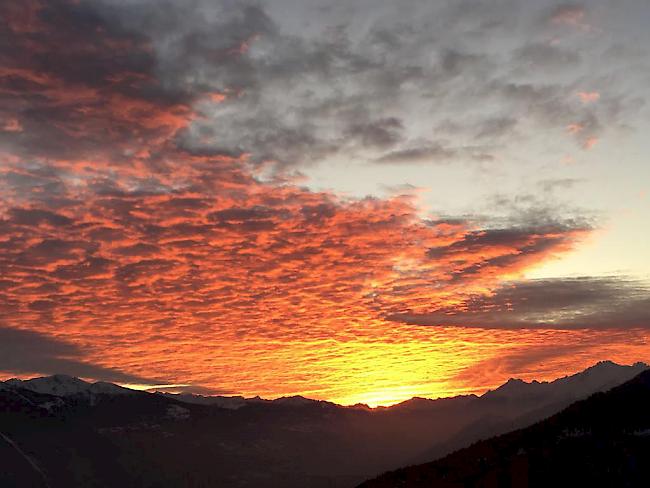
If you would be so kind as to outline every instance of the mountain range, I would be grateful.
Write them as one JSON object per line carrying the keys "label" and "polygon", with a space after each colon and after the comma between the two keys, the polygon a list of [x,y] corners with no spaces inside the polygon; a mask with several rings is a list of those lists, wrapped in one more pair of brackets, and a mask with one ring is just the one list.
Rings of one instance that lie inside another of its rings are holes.
{"label": "mountain range", "polygon": [[650,380],[650,371],[646,370],[631,380],[605,393],[600,392],[573,404],[559,413],[529,427],[479,442],[436,461],[392,471],[362,484],[359,488],[390,488],[401,486],[412,488],[436,487],[445,488],[509,487],[513,488],[560,487],[650,487]]}
{"label": "mountain range", "polygon": [[550,382],[512,380],[481,396],[469,395],[435,400],[415,398],[391,407],[371,409],[364,405],[347,407],[297,396],[272,400],[140,392],[109,383],[92,383],[62,375],[26,380],[11,379],[0,383],[0,486],[17,487],[267,487],[352,487],[387,470],[438,459],[480,440],[532,425],[591,395],[619,386],[649,369],[643,362],[627,367],[603,361],[582,372]]}

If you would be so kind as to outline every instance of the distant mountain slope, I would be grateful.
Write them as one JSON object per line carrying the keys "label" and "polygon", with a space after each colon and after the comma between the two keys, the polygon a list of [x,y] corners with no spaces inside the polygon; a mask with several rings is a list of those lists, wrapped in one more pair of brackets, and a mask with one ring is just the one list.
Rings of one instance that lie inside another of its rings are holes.
{"label": "distant mountain slope", "polygon": [[531,401],[541,397],[547,401],[583,398],[597,391],[603,391],[614,387],[648,369],[648,365],[639,362],[631,366],[624,366],[608,361],[602,361],[579,373],[554,380],[550,382],[542,382],[534,381],[530,383],[515,379],[511,379],[502,386],[483,395],[486,398],[514,399]]}
{"label": "distant mountain slope", "polygon": [[583,399],[594,393],[606,391],[631,379],[648,369],[648,365],[640,362],[630,366],[619,365],[610,361],[602,361],[579,373],[547,382],[526,382],[516,379],[511,379],[503,385],[482,395],[475,406],[479,410],[473,415],[467,412],[472,421],[450,438],[435,442],[432,446],[413,457],[406,464],[417,464],[437,459],[449,453],[467,446],[477,441],[520,428],[526,427],[559,411],[578,400]]}
{"label": "distant mountain slope", "polygon": [[473,395],[435,400],[416,398],[388,408],[346,407],[296,396],[275,400],[159,394],[135,391],[106,383],[90,383],[64,375],[28,380],[9,380],[0,384],[0,480],[0,486],[27,486],[76,487],[273,487],[348,488],[386,470],[405,465],[424,452],[450,453],[454,446],[464,447],[481,436],[507,432],[514,425],[529,425],[541,415],[558,412],[562,403],[628,378],[645,365],[623,366],[602,362],[580,374],[549,383],[512,382],[479,398]]}
{"label": "distant mountain slope", "polygon": [[598,393],[585,400],[577,402],[558,414],[527,428],[477,443],[437,461],[394,471],[362,484],[359,488],[426,487],[464,488],[483,487],[645,487],[650,486],[650,371],[644,371],[632,380],[605,393]]}

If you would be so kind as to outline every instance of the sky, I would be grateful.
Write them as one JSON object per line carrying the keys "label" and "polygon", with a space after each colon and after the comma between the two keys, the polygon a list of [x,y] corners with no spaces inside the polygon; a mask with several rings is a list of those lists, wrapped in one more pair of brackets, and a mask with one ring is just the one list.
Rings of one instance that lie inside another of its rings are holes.
{"label": "sky", "polygon": [[578,4],[545,0],[354,0],[241,0],[8,0],[0,3],[0,377],[23,377],[59,373],[123,384],[214,394],[275,397],[297,395],[349,404],[388,405],[414,396],[435,397],[484,392],[512,377],[543,380],[571,374],[605,358],[626,364],[650,360],[650,147],[650,126],[650,4],[645,0],[595,0]]}

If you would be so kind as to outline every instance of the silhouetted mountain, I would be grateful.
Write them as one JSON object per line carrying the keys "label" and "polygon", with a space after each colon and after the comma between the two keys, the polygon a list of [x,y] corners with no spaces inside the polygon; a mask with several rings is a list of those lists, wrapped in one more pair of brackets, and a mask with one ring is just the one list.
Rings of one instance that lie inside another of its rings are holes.
{"label": "silhouetted mountain", "polygon": [[644,371],[630,381],[605,393],[597,393],[585,400],[578,401],[561,412],[530,427],[474,444],[437,461],[396,470],[361,484],[359,488],[418,487],[463,488],[486,487],[645,487],[650,486],[650,371]]}
{"label": "silhouetted mountain", "polygon": [[480,397],[480,401],[464,412],[470,421],[454,435],[435,444],[412,458],[406,464],[413,464],[431,461],[483,439],[528,426],[561,410],[578,400],[583,399],[594,393],[606,391],[631,379],[648,368],[646,364],[639,362],[631,366],[619,365],[610,361],[602,361],[579,373],[554,380],[550,382],[541,382],[537,381],[527,382],[517,379],[511,379],[499,388],[489,391]]}
{"label": "silhouetted mountain", "polygon": [[92,383],[61,375],[24,381],[11,379],[0,385],[0,486],[109,487],[350,487],[374,475],[407,463],[427,452],[449,453],[455,444],[467,445],[488,431],[506,432],[512,424],[536,421],[538,414],[558,412],[558,405],[624,381],[646,366],[619,366],[612,363],[602,363],[579,374],[549,383],[512,382],[481,397],[472,395],[434,400],[415,398],[392,407],[373,409],[363,406],[346,407],[294,396],[271,401],[255,398],[157,394],[135,391],[107,383]]}

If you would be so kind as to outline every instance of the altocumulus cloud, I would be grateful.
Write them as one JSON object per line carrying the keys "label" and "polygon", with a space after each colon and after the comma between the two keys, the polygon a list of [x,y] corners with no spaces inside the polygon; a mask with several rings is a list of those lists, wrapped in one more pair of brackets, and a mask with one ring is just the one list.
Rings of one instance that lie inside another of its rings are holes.
{"label": "altocumulus cloud", "polygon": [[[583,127],[575,138],[596,137],[631,111],[625,96],[613,93],[593,104],[574,103],[580,82],[550,79],[542,85],[506,77],[523,60],[557,65],[575,55],[512,45],[512,60],[485,52],[481,38],[505,35],[525,23],[507,1],[492,9],[483,1],[461,10],[454,1],[410,7],[403,18],[387,3],[367,24],[303,30],[278,22],[271,8],[248,2],[168,2],[126,1],[10,0],[1,4],[0,128],[0,318],[7,343],[20,344],[27,360],[11,356],[11,370],[24,371],[30,357],[39,368],[123,381],[165,374],[168,383],[189,379],[197,385],[244,384],[255,374],[261,385],[289,379],[283,345],[290,343],[316,363],[342,357],[341,349],[323,353],[325,346],[357,340],[401,342],[396,325],[385,317],[424,317],[450,307],[499,297],[501,282],[521,277],[528,267],[573,248],[592,228],[575,216],[514,221],[498,227],[473,218],[423,220],[412,197],[349,199],[327,192],[313,192],[290,182],[275,184],[258,176],[269,165],[279,174],[341,154],[371,162],[492,161],[490,148],[509,144],[524,112],[538,129],[563,128],[574,122]],[[544,8],[530,17],[535,33],[560,28]],[[464,142],[452,144],[438,136],[433,127],[459,127]],[[508,114],[467,111],[479,101],[498,101]],[[250,351],[278,358],[278,364],[268,364]],[[334,21],[345,16],[334,8]]]}

